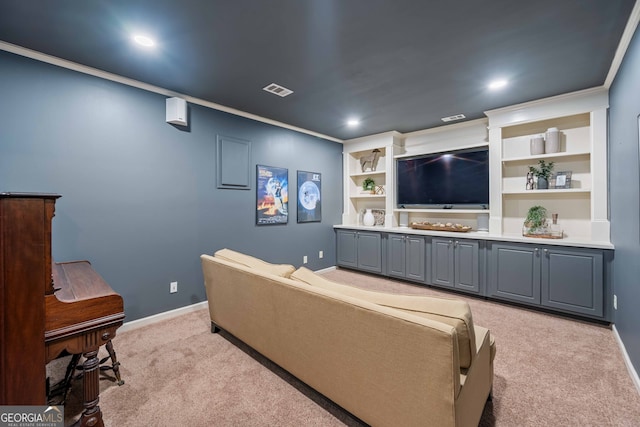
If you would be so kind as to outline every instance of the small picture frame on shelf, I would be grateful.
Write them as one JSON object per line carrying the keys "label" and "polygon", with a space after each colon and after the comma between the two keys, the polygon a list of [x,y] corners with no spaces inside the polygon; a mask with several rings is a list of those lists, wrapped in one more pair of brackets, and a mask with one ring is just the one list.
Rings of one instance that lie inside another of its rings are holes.
{"label": "small picture frame on shelf", "polygon": [[560,171],[553,174],[550,181],[550,188],[557,189],[571,189],[571,181],[572,171]]}
{"label": "small picture frame on shelf", "polygon": [[386,213],[384,209],[371,209],[372,213],[375,219],[375,226],[384,226],[385,222],[385,215]]}

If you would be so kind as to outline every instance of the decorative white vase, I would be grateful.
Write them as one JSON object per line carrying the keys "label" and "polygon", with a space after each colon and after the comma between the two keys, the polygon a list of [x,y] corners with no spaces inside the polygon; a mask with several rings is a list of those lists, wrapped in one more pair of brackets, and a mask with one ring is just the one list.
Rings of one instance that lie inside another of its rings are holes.
{"label": "decorative white vase", "polygon": [[366,226],[374,226],[375,222],[375,218],[371,210],[372,209],[366,209],[366,211],[363,218],[363,224]]}
{"label": "decorative white vase", "polygon": [[553,127],[548,129],[546,133],[545,146],[545,153],[555,153],[560,151],[559,131],[558,128]]}
{"label": "decorative white vase", "polygon": [[530,142],[530,154],[533,155],[538,155],[545,154],[545,143],[544,136],[542,135],[537,135],[537,136],[531,139]]}

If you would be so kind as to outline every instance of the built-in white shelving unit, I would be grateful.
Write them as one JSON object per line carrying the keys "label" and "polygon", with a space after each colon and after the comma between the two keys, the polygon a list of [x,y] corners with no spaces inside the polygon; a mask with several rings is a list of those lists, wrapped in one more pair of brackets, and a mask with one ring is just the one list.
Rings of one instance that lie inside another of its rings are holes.
{"label": "built-in white shelving unit", "polygon": [[[397,227],[400,213],[409,213],[409,222],[420,221],[461,223],[476,229],[478,214],[489,214],[489,235],[499,238],[511,239],[521,237],[522,226],[528,210],[535,205],[543,205],[550,214],[557,213],[567,241],[599,242],[610,246],[610,228],[607,216],[607,148],[606,113],[608,106],[608,94],[605,88],[596,88],[485,112],[488,118],[404,134],[393,132],[345,141],[344,158],[345,183],[343,226],[358,225],[358,213],[367,208],[385,210],[385,228]],[[432,153],[471,148],[488,145],[490,162],[490,198],[488,210],[472,209],[398,209],[395,199],[395,163],[397,159]],[[553,173],[571,171],[571,187],[526,190],[526,176],[530,166],[537,166],[540,159],[554,163]],[[555,153],[531,155],[530,142],[533,137],[544,133],[553,126],[560,131],[560,150]],[[381,150],[376,171],[360,170],[360,157],[370,154],[373,149]],[[362,180],[372,177],[378,185],[384,185],[384,195],[362,194]]]}
{"label": "built-in white shelving unit", "polygon": [[[477,209],[397,209],[395,197],[395,163],[397,159],[445,151],[483,146],[488,146],[486,118],[437,128],[405,134],[393,132],[347,141],[344,149],[345,183],[345,201],[343,217],[343,225],[358,225],[358,212],[366,208],[385,209],[385,229],[398,225],[400,212],[409,213],[409,221],[451,222],[464,224],[475,228],[477,214],[490,211]],[[384,167],[381,158],[375,172],[361,171],[359,160],[363,155],[367,155],[376,148],[384,152]],[[367,177],[372,177],[377,184],[383,183],[385,187],[385,195],[381,197],[362,195],[361,190],[362,181]]]}
{"label": "built-in white shelving unit", "polygon": [[[487,112],[489,123],[491,170],[490,233],[506,235],[521,234],[523,222],[529,208],[535,205],[544,206],[550,214],[556,212],[559,216],[559,222],[567,237],[592,241],[609,241],[609,225],[607,217],[606,156],[606,110],[608,106],[608,97],[605,89],[597,88]],[[526,175],[530,166],[537,166],[539,159],[554,163],[553,172],[571,172],[571,188],[562,189],[526,190]],[[544,134],[551,126],[560,130],[560,152],[540,155],[530,155],[530,141],[535,135]]]}
{"label": "built-in white shelving unit", "polygon": [[[344,196],[343,224],[358,225],[362,216],[362,212],[366,209],[385,210],[385,227],[394,226],[393,207],[389,191],[393,184],[393,156],[399,142],[399,135],[396,131],[383,134],[354,140],[346,144],[343,153],[345,179]],[[366,178],[372,178],[377,186],[382,186],[382,194],[372,194],[363,190],[362,185]],[[361,158],[370,156],[374,149],[379,151],[374,171],[368,163],[363,171],[361,163]]]}

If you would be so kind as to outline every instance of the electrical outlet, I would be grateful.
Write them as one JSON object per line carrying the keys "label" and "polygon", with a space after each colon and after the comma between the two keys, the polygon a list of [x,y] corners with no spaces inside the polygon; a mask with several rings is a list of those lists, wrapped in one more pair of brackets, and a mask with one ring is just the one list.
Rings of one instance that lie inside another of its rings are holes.
{"label": "electrical outlet", "polygon": [[178,282],[176,281],[170,283],[170,293],[176,293],[178,290]]}
{"label": "electrical outlet", "polygon": [[305,256],[303,256],[303,264],[306,264],[308,262],[308,258],[305,254]]}
{"label": "electrical outlet", "polygon": [[614,294],[613,299],[613,306],[616,311],[617,309],[617,295]]}
{"label": "electrical outlet", "polygon": [[319,258],[322,259],[323,257],[323,251],[319,251]]}

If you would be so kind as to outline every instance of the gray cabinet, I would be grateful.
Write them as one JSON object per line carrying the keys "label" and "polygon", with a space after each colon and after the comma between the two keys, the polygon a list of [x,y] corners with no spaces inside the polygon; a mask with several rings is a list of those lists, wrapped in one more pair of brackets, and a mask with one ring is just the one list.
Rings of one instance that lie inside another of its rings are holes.
{"label": "gray cabinet", "polygon": [[380,233],[362,232],[357,232],[357,238],[358,268],[365,271],[378,273],[382,273],[382,241]]}
{"label": "gray cabinet", "polygon": [[540,304],[540,248],[529,245],[506,243],[490,243],[489,269],[488,286],[490,296],[531,304]]}
{"label": "gray cabinet", "polygon": [[337,230],[337,264],[344,267],[356,268],[365,271],[377,273],[382,273],[382,241],[381,234],[376,232],[368,232],[348,230]]}
{"label": "gray cabinet", "polygon": [[390,234],[388,238],[387,250],[388,256],[388,272],[389,276],[405,278],[421,282],[425,282],[425,237],[410,235]]}
{"label": "gray cabinet", "polygon": [[431,242],[431,282],[433,285],[442,286],[475,293],[480,293],[480,246],[478,241],[465,239],[439,238],[433,238]]}
{"label": "gray cabinet", "polygon": [[603,255],[601,251],[585,250],[573,248],[550,248],[542,249],[541,303],[544,306],[565,311],[599,317],[603,317],[603,308],[604,292]]}
{"label": "gray cabinet", "polygon": [[528,304],[541,306],[569,313],[599,318],[605,317],[604,306],[604,271],[602,250],[512,243],[491,243],[489,254],[489,296]]}
{"label": "gray cabinet", "polygon": [[444,288],[480,295],[593,319],[610,321],[612,317],[611,265],[614,252],[604,249],[571,247],[531,243],[449,238],[405,233],[337,229],[337,265],[344,267],[400,278]]}
{"label": "gray cabinet", "polygon": [[337,252],[337,264],[344,267],[357,268],[358,264],[357,259],[357,232],[349,230],[337,230],[336,234]]}

